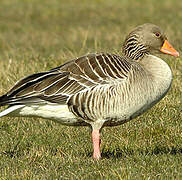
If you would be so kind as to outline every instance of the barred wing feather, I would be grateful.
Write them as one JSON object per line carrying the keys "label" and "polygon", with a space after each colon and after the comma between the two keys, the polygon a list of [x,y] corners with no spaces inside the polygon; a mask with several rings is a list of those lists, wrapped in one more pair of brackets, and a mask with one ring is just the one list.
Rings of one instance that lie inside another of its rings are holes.
{"label": "barred wing feather", "polygon": [[0,97],[1,105],[10,104],[40,103],[50,102],[55,103],[61,104],[65,104],[67,100],[70,96],[80,92],[81,91],[100,85],[111,84],[126,79],[131,68],[131,64],[123,57],[117,55],[109,54],[103,54],[89,54],[73,60],[66,63],[62,65],[47,72],[44,72],[31,75],[23,79],[16,83],[14,87],[4,96]]}

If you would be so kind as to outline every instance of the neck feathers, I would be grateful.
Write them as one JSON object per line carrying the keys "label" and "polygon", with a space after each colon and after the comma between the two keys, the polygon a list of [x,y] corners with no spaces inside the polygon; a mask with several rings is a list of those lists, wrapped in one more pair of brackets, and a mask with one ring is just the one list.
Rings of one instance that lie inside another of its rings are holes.
{"label": "neck feathers", "polygon": [[126,39],[123,46],[123,52],[125,56],[131,59],[136,60],[137,60],[144,57],[147,53],[148,54],[147,48],[142,44],[141,45],[138,41],[138,36],[135,34],[131,35],[131,33]]}

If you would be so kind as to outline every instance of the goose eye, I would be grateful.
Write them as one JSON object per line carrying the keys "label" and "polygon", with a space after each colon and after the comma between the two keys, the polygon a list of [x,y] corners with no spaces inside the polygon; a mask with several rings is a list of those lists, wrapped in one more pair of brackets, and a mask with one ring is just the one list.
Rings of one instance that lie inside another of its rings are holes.
{"label": "goose eye", "polygon": [[155,35],[156,37],[160,37],[160,33],[158,32],[156,32]]}

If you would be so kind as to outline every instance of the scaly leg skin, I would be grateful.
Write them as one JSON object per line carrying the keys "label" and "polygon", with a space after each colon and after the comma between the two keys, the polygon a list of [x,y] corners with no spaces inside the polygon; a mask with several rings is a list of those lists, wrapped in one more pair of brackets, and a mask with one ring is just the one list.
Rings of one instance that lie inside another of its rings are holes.
{"label": "scaly leg skin", "polygon": [[95,160],[99,160],[101,158],[100,145],[100,141],[101,143],[100,139],[100,135],[99,130],[93,130],[92,132],[92,136],[93,148],[94,152],[93,153],[93,157]]}

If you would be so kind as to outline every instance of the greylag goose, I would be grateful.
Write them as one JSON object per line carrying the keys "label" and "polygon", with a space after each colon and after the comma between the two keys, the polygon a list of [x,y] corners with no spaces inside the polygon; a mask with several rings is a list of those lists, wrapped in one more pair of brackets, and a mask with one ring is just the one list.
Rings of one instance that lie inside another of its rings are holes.
{"label": "greylag goose", "polygon": [[113,126],[120,125],[140,115],[153,106],[165,96],[171,86],[172,78],[172,74],[168,65],[161,59],[151,54],[159,53],[163,53],[177,57],[179,54],[169,43],[164,33],[158,26],[149,23],[137,27],[127,36],[123,46],[123,56],[107,53],[96,53],[90,54],[71,60],[64,64],[49,71],[37,73],[24,78],[18,82],[4,95],[0,96],[0,106],[8,105],[7,109],[0,113],[0,117],[5,116],[18,116],[39,117],[52,120],[64,125],[75,126],[90,126],[92,129],[93,159],[101,159],[100,146],[100,131],[103,126]]}

